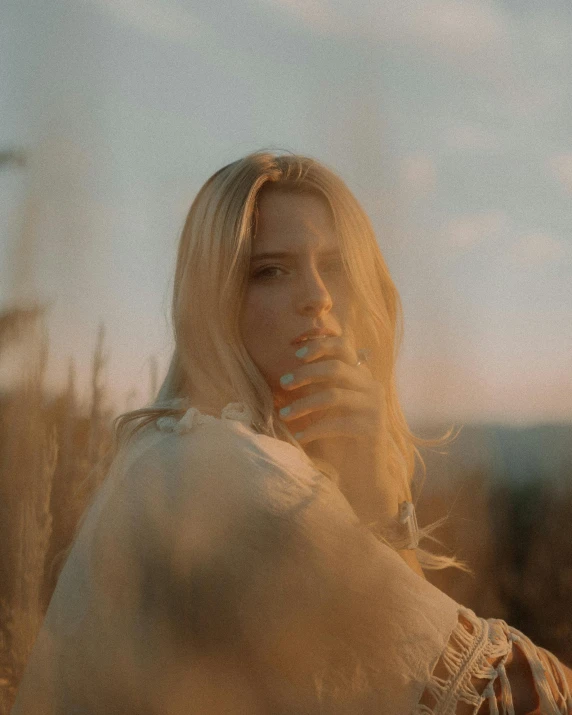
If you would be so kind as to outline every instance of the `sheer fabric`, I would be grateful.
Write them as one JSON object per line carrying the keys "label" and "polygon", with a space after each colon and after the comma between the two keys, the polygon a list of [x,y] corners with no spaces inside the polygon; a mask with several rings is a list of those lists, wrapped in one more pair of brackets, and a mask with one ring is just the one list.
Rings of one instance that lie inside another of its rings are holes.
{"label": "sheer fabric", "polygon": [[541,713],[572,713],[572,700],[557,660],[502,621],[481,619],[413,572],[392,549],[378,541],[361,523],[338,488],[292,445],[254,432],[247,407],[232,402],[217,419],[191,408],[181,417],[164,417],[140,433],[115,459],[107,479],[86,514],[56,588],[12,710],[13,715],[131,714],[146,715],[235,714],[428,715],[481,712],[514,713],[505,665],[516,642],[529,659]]}

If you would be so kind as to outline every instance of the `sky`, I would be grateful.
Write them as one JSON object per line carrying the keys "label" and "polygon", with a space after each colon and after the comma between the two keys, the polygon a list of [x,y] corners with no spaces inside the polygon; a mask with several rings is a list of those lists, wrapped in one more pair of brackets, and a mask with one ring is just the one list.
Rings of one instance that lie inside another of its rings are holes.
{"label": "sky", "polygon": [[[76,361],[79,393],[88,395],[92,355],[100,322],[105,323],[106,379],[117,411],[144,405],[149,399],[151,355],[157,359],[162,380],[173,349],[169,311],[178,237],[188,208],[203,182],[220,167],[256,149],[288,150],[313,156],[338,172],[369,214],[404,308],[405,334],[398,366],[398,385],[405,414],[411,420],[500,422],[520,425],[572,421],[572,16],[568,1],[373,0],[365,4],[349,0],[80,0],[3,0],[0,21],[0,150],[16,148],[26,152],[26,166],[0,166],[0,309],[35,297],[51,302],[47,320],[51,350],[46,381],[55,389],[65,383],[70,356]],[[0,378],[10,381],[10,365],[4,365]]]}

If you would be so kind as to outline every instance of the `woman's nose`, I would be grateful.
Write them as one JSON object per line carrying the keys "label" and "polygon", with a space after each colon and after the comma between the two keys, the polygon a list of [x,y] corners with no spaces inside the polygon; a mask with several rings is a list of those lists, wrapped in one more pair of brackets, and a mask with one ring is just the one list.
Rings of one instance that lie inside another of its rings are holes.
{"label": "woman's nose", "polygon": [[332,298],[323,280],[317,272],[313,272],[311,276],[309,276],[304,280],[302,285],[296,298],[297,308],[298,312],[305,315],[310,314],[312,315],[327,312],[332,308]]}

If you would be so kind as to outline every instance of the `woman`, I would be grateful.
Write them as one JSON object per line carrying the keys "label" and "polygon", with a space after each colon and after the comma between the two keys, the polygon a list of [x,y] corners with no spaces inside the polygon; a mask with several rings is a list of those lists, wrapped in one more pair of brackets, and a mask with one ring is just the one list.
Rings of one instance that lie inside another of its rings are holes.
{"label": "woman", "polygon": [[121,416],[117,429],[118,449],[109,475],[86,515],[62,572],[19,692],[13,713],[218,713],[291,714],[572,713],[572,671],[501,620],[480,618],[428,583],[421,569],[464,565],[418,547],[432,529],[417,530],[412,505],[416,445],[437,443],[411,435],[396,397],[394,368],[401,337],[401,304],[367,217],[345,184],[330,170],[307,157],[256,152],[221,169],[206,182],[193,202],[180,240],[174,285],[173,318],[176,346],[169,372],[154,406]]}

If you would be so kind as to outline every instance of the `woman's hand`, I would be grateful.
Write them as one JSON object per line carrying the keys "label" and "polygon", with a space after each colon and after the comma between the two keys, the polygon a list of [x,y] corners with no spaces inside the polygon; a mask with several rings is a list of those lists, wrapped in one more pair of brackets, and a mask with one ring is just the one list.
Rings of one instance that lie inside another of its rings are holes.
{"label": "woman's hand", "polygon": [[300,358],[301,366],[281,380],[282,392],[277,397],[277,406],[282,406],[279,415],[310,457],[320,457],[333,465],[340,475],[340,487],[360,517],[367,521],[385,520],[397,516],[399,502],[412,499],[409,484],[397,484],[389,477],[386,467],[387,450],[385,446],[384,412],[385,400],[383,385],[374,379],[366,362],[356,367],[357,352],[341,338],[331,337],[306,343],[307,352]]}
{"label": "woman's hand", "polygon": [[366,362],[356,367],[357,353],[342,338],[330,337],[322,339],[311,340],[300,347],[307,352],[300,357],[301,367],[280,378],[283,392],[278,402],[282,408],[278,413],[302,446],[321,440],[344,437],[349,437],[362,443],[379,439],[383,424],[383,386],[373,378]]}

